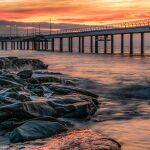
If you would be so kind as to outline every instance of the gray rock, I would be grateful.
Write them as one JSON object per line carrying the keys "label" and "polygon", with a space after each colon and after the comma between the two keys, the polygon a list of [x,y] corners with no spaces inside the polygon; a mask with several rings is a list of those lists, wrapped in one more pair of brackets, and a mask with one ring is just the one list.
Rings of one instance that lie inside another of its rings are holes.
{"label": "gray rock", "polygon": [[10,141],[14,143],[27,141],[32,140],[43,138],[45,138],[53,136],[61,133],[67,131],[67,128],[63,125],[57,122],[43,121],[39,121],[40,120],[36,121],[31,121],[27,122],[19,127],[13,130],[10,135]]}

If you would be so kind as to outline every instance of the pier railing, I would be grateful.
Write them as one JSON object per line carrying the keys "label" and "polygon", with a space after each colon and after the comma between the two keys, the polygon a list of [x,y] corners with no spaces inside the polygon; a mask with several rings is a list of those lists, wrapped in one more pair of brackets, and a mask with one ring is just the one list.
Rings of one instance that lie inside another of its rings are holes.
{"label": "pier railing", "polygon": [[[78,28],[67,29],[55,31],[51,32],[51,35],[61,34],[74,33],[86,32],[95,31],[107,30],[118,29],[125,29],[137,27],[143,27],[150,26],[150,19],[145,19],[141,20],[131,21],[119,23],[113,24],[101,25],[93,26]],[[0,37],[32,37],[40,35],[50,35],[48,34],[40,33],[38,32],[34,32],[36,33],[20,34],[1,34]]]}
{"label": "pier railing", "polygon": [[145,20],[141,20],[133,21],[125,22],[114,24],[103,25],[97,26],[93,26],[81,28],[68,29],[62,30],[55,32],[52,33],[54,34],[60,34],[69,33],[84,32],[91,31],[95,31],[114,29],[123,29],[137,27],[141,27],[150,26],[150,19],[143,19]]}

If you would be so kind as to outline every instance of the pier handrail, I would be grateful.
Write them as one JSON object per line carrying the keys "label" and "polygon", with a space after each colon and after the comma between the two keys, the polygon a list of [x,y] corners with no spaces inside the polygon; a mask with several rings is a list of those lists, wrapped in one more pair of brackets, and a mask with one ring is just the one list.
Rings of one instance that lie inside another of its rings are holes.
{"label": "pier handrail", "polygon": [[[51,32],[51,35],[64,34],[71,33],[75,33],[95,31],[109,30],[116,29],[124,29],[137,27],[141,27],[150,26],[150,19],[141,19],[143,20],[138,20],[125,22],[113,24],[101,25],[92,26],[84,27],[77,28],[67,29],[60,30]],[[1,34],[0,37],[7,37],[11,38],[18,37],[29,37],[49,35],[50,34],[45,34],[41,33],[40,35],[37,31],[37,33],[32,33],[27,35],[25,34],[10,34],[12,35],[8,34]]]}
{"label": "pier handrail", "polygon": [[75,33],[82,32],[102,30],[113,29],[124,29],[134,27],[139,27],[150,26],[150,19],[145,19],[141,20],[131,21],[119,23],[113,24],[102,25],[98,26],[99,25],[95,26],[92,26],[80,28],[66,29],[54,32],[51,34],[58,34],[71,33]]}

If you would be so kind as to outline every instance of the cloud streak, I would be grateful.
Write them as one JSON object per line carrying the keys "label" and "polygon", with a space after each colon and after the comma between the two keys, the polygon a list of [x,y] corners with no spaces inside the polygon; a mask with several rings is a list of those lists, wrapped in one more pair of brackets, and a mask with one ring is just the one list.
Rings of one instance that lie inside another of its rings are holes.
{"label": "cloud streak", "polygon": [[34,0],[30,1],[26,0],[0,0],[0,15],[2,20],[29,22],[42,22],[49,21],[49,18],[52,18],[54,23],[68,23],[87,24],[91,24],[112,23],[121,20],[133,19],[137,19],[148,18],[150,13],[150,1],[148,0],[93,0],[79,0],[81,1],[73,0]]}

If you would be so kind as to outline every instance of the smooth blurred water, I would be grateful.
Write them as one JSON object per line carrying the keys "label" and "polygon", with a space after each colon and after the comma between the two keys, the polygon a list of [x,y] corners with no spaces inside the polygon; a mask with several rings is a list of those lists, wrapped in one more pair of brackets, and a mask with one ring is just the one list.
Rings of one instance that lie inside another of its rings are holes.
{"label": "smooth blurred water", "polygon": [[93,118],[93,121],[89,122],[84,122],[82,127],[87,127],[107,135],[119,141],[123,145],[123,150],[149,150],[150,148],[150,107],[150,57],[127,57],[103,55],[82,54],[58,53],[43,52],[31,51],[0,51],[0,56],[14,56],[23,57],[38,58],[42,60],[49,65],[49,70],[55,72],[60,72],[80,79],[79,86],[87,89],[96,93],[100,95],[100,100],[101,104],[100,108]]}

